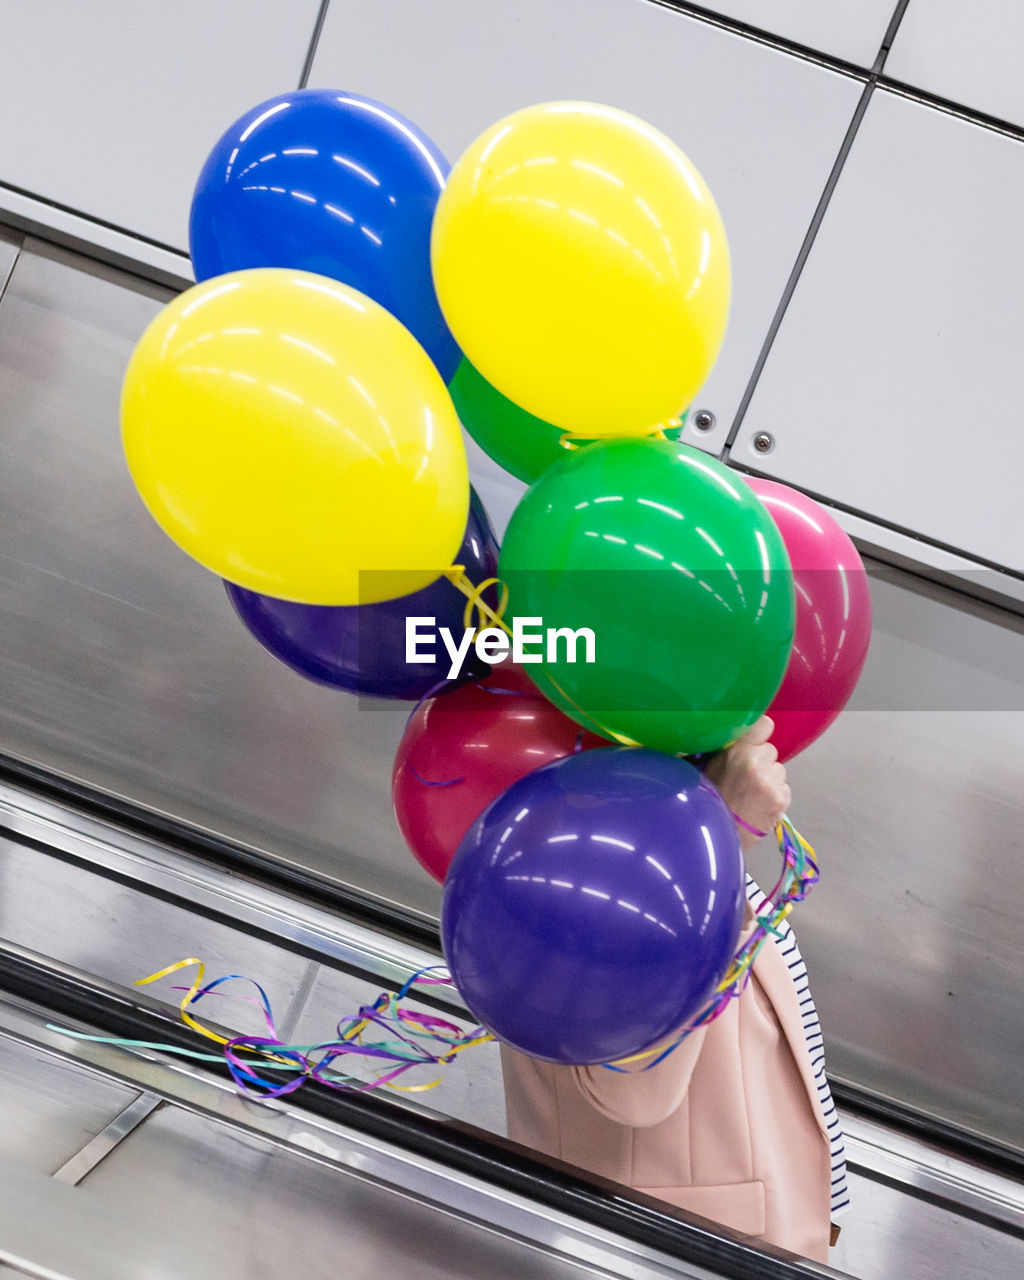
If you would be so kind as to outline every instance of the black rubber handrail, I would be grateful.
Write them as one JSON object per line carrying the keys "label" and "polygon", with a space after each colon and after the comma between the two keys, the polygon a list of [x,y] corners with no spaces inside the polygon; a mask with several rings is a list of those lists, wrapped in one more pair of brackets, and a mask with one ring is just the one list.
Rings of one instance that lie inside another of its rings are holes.
{"label": "black rubber handrail", "polygon": [[935,1115],[918,1111],[854,1083],[830,1078],[830,1087],[834,1100],[847,1113],[878,1122],[889,1129],[920,1140],[951,1155],[1024,1184],[1024,1154],[1020,1150],[976,1132],[965,1130]]}

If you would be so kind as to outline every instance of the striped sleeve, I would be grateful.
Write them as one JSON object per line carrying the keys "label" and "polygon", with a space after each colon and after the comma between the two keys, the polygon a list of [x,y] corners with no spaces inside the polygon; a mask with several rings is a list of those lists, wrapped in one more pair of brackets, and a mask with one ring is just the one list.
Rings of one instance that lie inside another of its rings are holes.
{"label": "striped sleeve", "polygon": [[[778,947],[791,973],[801,1011],[804,1032],[815,1078],[821,1107],[831,1144],[831,1212],[833,1219],[850,1208],[850,1201],[847,1183],[844,1139],[839,1118],[826,1077],[824,1044],[819,1019],[810,993],[807,970],[788,920],[778,926],[779,937],[771,939]],[[745,893],[754,911],[760,913],[771,904],[749,874]]]}

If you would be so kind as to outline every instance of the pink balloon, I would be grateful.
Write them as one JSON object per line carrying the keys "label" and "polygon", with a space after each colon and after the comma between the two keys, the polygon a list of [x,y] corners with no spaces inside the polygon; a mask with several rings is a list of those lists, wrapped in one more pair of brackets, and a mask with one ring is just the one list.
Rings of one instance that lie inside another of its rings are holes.
{"label": "pink balloon", "polygon": [[410,718],[394,761],[392,794],[396,818],[408,845],[420,864],[437,880],[443,882],[456,849],[480,813],[515,782],[535,770],[576,750],[610,746],[607,740],[582,730],[543,696],[522,669],[509,662],[495,667],[487,678],[452,689],[420,704]]}
{"label": "pink balloon", "polygon": [[785,544],[793,567],[796,602],[796,624],[791,657],[780,687],[766,713],[776,722],[772,740],[784,762],[803,750],[829,727],[849,700],[863,667],[871,638],[872,608],[866,571],[853,543],[826,509],[800,492],[777,482],[758,478],[744,478],[772,515]]}

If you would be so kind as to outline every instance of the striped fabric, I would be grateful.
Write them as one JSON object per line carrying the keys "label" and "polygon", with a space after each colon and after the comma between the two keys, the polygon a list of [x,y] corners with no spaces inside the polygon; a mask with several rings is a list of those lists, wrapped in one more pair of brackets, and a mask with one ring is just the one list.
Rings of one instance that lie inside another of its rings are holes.
{"label": "striped fabric", "polygon": [[[850,1203],[847,1185],[844,1141],[839,1118],[830,1091],[825,1072],[824,1044],[819,1021],[810,991],[807,971],[788,921],[783,921],[779,927],[780,937],[774,940],[778,946],[792,975],[801,1009],[804,1032],[817,1083],[818,1095],[831,1141],[831,1213],[833,1218],[849,1209]],[[747,876],[746,896],[755,912],[761,913],[770,905],[768,900],[753,879]]]}

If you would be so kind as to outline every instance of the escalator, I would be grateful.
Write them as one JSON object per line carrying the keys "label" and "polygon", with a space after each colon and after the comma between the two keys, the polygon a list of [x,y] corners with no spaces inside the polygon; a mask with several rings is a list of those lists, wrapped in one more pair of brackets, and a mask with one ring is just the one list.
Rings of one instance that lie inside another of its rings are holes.
{"label": "escalator", "polygon": [[[254,1102],[241,1097],[219,1061],[200,1062],[164,1051],[71,1038],[63,1030],[198,1050],[209,1047],[180,1021],[175,979],[139,990],[131,982],[170,962],[193,955],[206,960],[209,978],[234,971],[255,978],[269,990],[283,1041],[325,1039],[339,1018],[438,959],[436,944],[419,919],[326,886],[288,884],[227,843],[7,760],[0,796],[0,1261],[17,1274],[70,1277],[255,1276],[293,1267],[338,1266],[347,1275],[796,1277],[836,1272],[735,1237],[709,1223],[667,1214],[652,1200],[525,1151],[503,1138],[499,1068],[491,1045],[459,1057],[438,1089],[424,1094],[336,1091],[310,1081],[282,1100]],[[839,1271],[865,1277],[1018,1276],[1024,1263],[1024,1188],[1017,1154],[835,1081],[847,1131],[855,1210],[834,1253]],[[467,1021],[454,995],[419,997],[422,1007]],[[226,1004],[228,1031],[257,1031],[245,1010]]]}
{"label": "escalator", "polygon": [[[242,973],[268,989],[282,1041],[315,1042],[331,1035],[337,1019],[438,961],[437,887],[410,858],[390,815],[388,777],[408,705],[356,699],[302,680],[259,648],[233,617],[221,583],[174,548],[144,512],[125,470],[116,427],[120,379],[135,340],[172,292],[150,272],[150,279],[0,226],[0,1276],[258,1278],[288,1269],[329,1266],[347,1276],[787,1276],[832,1274],[828,1269],[760,1247],[507,1142],[497,1049],[487,1044],[458,1057],[431,1092],[339,1092],[309,1081],[283,1099],[258,1103],[241,1098],[222,1063],[105,1042],[112,1037],[202,1051],[209,1045],[180,1022],[175,977],[139,989],[133,982],[181,958],[201,957],[210,977]],[[877,637],[856,704],[815,751],[792,765],[802,827],[823,852],[823,881],[798,926],[828,1037],[832,1089],[843,1115],[854,1200],[830,1266],[868,1280],[1024,1275],[1024,1113],[1021,1108],[1019,773],[1019,620],[896,571],[873,586]],[[473,454],[473,478],[498,524],[520,488]],[[226,1001],[210,1019],[247,1035],[261,1030],[243,1007]],[[464,1021],[465,1010],[433,990],[421,1007]],[[53,1026],[102,1038],[77,1040]]]}

